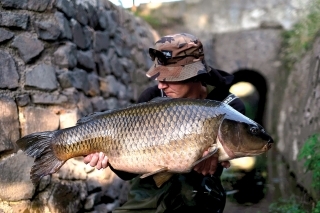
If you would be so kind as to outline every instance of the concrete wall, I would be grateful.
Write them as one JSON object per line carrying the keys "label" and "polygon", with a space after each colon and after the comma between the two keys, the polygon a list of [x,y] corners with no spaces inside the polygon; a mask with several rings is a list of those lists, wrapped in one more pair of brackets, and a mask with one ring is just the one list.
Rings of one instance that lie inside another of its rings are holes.
{"label": "concrete wall", "polygon": [[294,24],[306,13],[306,9],[308,5],[313,0],[270,0],[266,1],[260,0],[226,0],[222,1],[202,0],[183,0],[185,1],[169,2],[156,5],[152,3],[141,5],[138,10],[144,15],[150,15],[153,19],[157,21],[161,33],[165,34],[184,31],[190,32],[202,37],[208,35],[209,37],[213,34],[239,31],[244,30],[254,29],[262,27],[280,27],[286,29],[291,29]]}
{"label": "concrete wall", "polygon": [[279,79],[275,79],[275,89],[273,95],[276,100],[270,107],[272,110],[270,117],[272,117],[271,124],[277,139],[277,148],[284,158],[290,167],[290,171],[294,173],[299,185],[302,185],[316,200],[320,200],[320,191],[312,188],[310,172],[306,174],[305,171],[304,161],[298,160],[298,154],[304,144],[309,137],[314,134],[319,133],[320,125],[319,117],[320,113],[319,104],[320,106],[320,65],[320,38],[318,35],[313,44],[312,49],[305,54],[301,59],[297,61],[287,77],[283,78],[280,74]]}
{"label": "concrete wall", "polygon": [[39,186],[35,187],[28,178],[33,159],[24,155],[15,145],[15,141],[22,136],[35,132],[62,129],[74,125],[79,118],[87,114],[97,111],[102,111],[128,105],[135,102],[141,91],[151,83],[145,76],[145,72],[151,65],[151,61],[147,55],[147,48],[153,45],[154,39],[153,30],[144,22],[126,11],[116,7],[107,1],[83,0],[21,0],[17,1],[7,0],[0,0],[0,136],[0,212],[81,212],[88,211],[104,212],[121,204],[126,198],[128,183],[121,180],[108,169],[98,171],[84,164],[81,157],[67,162],[57,174],[43,179]]}

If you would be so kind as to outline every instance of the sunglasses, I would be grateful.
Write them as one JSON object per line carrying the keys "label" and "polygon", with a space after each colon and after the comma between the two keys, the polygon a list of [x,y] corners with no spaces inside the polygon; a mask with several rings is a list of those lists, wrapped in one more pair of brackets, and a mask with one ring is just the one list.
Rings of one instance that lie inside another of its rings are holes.
{"label": "sunglasses", "polygon": [[167,59],[168,59],[166,55],[162,52],[158,50],[151,48],[149,48],[149,54],[153,62],[155,59],[156,58],[157,58],[159,63],[159,64],[163,65],[167,64]]}
{"label": "sunglasses", "polygon": [[176,60],[170,62],[169,60],[172,59],[176,59],[188,57],[192,57],[199,58],[201,56],[203,56],[203,54],[197,55],[187,55],[181,56],[171,57],[171,53],[170,56],[168,56],[164,53],[161,51],[151,48],[149,48],[149,54],[153,62],[157,57],[158,64],[162,65],[175,64],[176,62]]}

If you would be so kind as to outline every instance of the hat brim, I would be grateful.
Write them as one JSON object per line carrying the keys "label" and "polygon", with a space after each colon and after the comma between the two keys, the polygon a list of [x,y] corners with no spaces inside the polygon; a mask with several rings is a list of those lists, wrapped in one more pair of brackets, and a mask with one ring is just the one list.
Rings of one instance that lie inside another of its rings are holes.
{"label": "hat brim", "polygon": [[159,65],[155,63],[154,64],[149,70],[146,74],[146,76],[154,80],[161,81],[175,82],[180,81],[186,80],[195,76],[202,74],[208,73],[204,65],[201,61],[198,61],[193,63],[185,65],[177,66],[167,66]]}

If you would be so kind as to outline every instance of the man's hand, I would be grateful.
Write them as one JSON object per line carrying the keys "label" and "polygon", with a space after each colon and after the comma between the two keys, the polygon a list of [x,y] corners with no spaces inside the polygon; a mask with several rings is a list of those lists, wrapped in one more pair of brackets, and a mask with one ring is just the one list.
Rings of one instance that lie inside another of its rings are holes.
{"label": "man's hand", "polygon": [[97,167],[95,168],[99,170],[102,168],[104,169],[104,168],[108,167],[108,159],[103,152],[99,152],[101,153],[95,153],[88,155],[84,157],[84,163],[88,164],[93,167]]}
{"label": "man's hand", "polygon": [[[215,153],[214,155],[201,162],[194,167],[194,169],[195,171],[204,175],[211,174],[212,176],[215,172],[218,166],[219,160],[218,162],[218,157]],[[230,163],[229,161],[228,161],[221,162],[221,164],[224,168],[228,168],[230,167]],[[207,155],[210,152],[206,151],[205,151],[203,155],[203,157]]]}

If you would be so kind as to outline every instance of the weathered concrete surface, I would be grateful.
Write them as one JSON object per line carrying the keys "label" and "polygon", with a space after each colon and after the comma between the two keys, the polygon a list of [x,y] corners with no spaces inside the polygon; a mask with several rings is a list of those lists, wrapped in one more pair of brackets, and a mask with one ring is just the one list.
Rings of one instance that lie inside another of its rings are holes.
{"label": "weathered concrete surface", "polygon": [[304,144],[309,137],[314,134],[319,133],[320,125],[320,118],[319,120],[320,111],[319,107],[320,101],[320,65],[319,67],[320,61],[319,55],[320,51],[320,37],[318,37],[313,44],[313,48],[298,61],[296,62],[285,83],[282,82],[284,88],[278,85],[285,79],[280,79],[274,82],[277,84],[277,89],[282,88],[282,100],[278,100],[278,105],[274,104],[273,107],[273,114],[271,115],[274,119],[272,123],[275,129],[277,138],[278,139],[277,148],[286,160],[290,166],[290,170],[294,173],[299,183],[305,187],[309,193],[310,191],[314,198],[320,198],[320,192],[315,190],[310,183],[311,178],[310,173],[305,174],[305,168],[303,165],[303,161],[298,160],[298,154]]}

